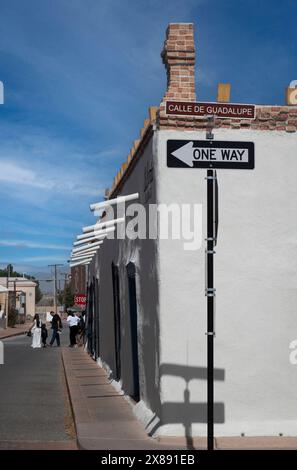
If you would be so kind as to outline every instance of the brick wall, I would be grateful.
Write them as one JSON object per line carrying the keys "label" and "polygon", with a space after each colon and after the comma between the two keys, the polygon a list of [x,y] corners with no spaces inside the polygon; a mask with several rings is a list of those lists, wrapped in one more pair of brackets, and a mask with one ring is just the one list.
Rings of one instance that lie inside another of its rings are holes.
{"label": "brick wall", "polygon": [[196,97],[195,90],[195,54],[194,35],[193,24],[189,23],[180,23],[178,24],[169,24],[166,33],[166,38],[161,56],[167,72],[167,89],[163,101],[169,100],[182,101],[195,101]]}
{"label": "brick wall", "polygon": [[[297,106],[256,106],[256,118],[253,120],[244,119],[246,120],[231,118],[225,119],[215,118],[215,128],[248,129],[278,131],[285,131],[289,133],[296,132],[297,130]],[[186,116],[168,116],[164,113],[159,115],[157,125],[159,129],[180,130],[206,129],[208,124],[206,119],[204,117]]]}

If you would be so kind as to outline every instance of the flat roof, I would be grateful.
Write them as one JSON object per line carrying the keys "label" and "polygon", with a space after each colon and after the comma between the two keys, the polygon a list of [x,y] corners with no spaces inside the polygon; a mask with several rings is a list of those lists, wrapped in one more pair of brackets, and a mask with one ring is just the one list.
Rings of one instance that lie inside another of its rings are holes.
{"label": "flat roof", "polygon": [[[38,285],[34,282],[26,278],[20,277],[9,277],[9,287],[15,283],[13,282],[16,282],[16,286],[31,287],[35,287]],[[0,285],[6,287],[7,283],[7,278],[5,277],[0,277]]]}

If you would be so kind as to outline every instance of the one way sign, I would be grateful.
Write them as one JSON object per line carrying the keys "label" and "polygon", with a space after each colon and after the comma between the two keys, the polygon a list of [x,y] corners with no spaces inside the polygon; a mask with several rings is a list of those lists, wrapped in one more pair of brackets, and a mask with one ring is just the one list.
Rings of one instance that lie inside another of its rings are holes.
{"label": "one way sign", "polygon": [[254,169],[254,142],[209,141],[167,140],[167,167],[194,168],[205,168],[248,169]]}

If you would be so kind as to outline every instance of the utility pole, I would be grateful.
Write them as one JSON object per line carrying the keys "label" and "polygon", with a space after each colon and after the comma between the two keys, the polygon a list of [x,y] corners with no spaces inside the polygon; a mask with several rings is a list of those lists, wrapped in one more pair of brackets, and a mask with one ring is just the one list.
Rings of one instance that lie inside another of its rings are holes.
{"label": "utility pole", "polygon": [[7,283],[6,287],[9,288],[9,279],[11,275],[11,264],[8,264],[7,267],[7,278],[6,285]]}
{"label": "utility pole", "polygon": [[11,273],[11,264],[8,264],[7,267],[7,275],[6,286],[8,290],[6,296],[6,309],[5,307],[6,315],[6,328],[8,328],[8,324],[9,306],[9,280]]}
{"label": "utility pole", "polygon": [[54,302],[54,311],[56,315],[57,313],[57,267],[62,266],[64,265],[62,264],[55,264],[51,265],[48,265],[48,267],[54,267]]}
{"label": "utility pole", "polygon": [[68,274],[66,273],[64,273],[64,314],[66,311],[66,294],[67,280]]}

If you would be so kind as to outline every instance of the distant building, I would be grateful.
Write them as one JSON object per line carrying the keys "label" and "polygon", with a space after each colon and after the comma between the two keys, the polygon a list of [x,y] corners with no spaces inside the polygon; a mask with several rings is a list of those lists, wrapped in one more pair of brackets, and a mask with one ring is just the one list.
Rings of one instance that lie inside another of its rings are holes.
{"label": "distant building", "polygon": [[[23,277],[10,277],[8,284],[8,289],[10,293],[15,292],[16,294],[16,308],[19,314],[33,317],[35,314],[35,291],[37,284],[34,282]],[[3,276],[0,280],[0,286],[7,287],[7,278]]]}
{"label": "distant building", "polygon": [[77,266],[71,268],[71,284],[72,292],[76,295],[85,295],[86,293],[86,267],[84,266]]}
{"label": "distant building", "polygon": [[5,317],[6,307],[8,299],[8,291],[5,286],[0,285],[0,328],[2,328],[6,326],[6,322]]}

